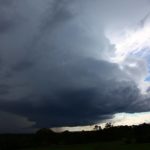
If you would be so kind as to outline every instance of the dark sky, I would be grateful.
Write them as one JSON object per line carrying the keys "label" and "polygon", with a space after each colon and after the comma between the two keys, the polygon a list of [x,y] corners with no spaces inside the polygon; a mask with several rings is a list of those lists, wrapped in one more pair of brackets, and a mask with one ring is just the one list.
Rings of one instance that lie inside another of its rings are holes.
{"label": "dark sky", "polygon": [[[138,57],[139,55],[131,56],[131,53],[124,55],[122,63],[112,60],[121,58],[120,52],[116,54],[117,49],[117,45],[125,36],[125,31],[144,32],[145,24],[149,22],[149,15],[150,1],[146,0],[128,0],[124,1],[118,0],[0,0],[0,123],[0,132],[26,132],[31,131],[36,128],[87,125],[100,122],[105,119],[112,118],[114,114],[124,112],[129,113],[149,111],[149,81],[144,81],[149,73],[146,62],[150,55],[146,53],[146,57]],[[136,50],[142,50],[146,47],[149,50],[148,44],[144,46],[146,39],[143,38],[137,42],[145,40]],[[134,43],[129,44],[129,47],[121,48],[122,52],[133,49]],[[145,89],[146,93],[142,93]]]}

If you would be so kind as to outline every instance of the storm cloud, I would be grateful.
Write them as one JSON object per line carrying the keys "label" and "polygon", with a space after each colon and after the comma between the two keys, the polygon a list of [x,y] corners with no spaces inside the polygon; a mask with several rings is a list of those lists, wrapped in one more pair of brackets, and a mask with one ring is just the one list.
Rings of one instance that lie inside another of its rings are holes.
{"label": "storm cloud", "polygon": [[[126,1],[125,2],[117,0],[110,1],[104,0],[48,0],[15,0],[11,1],[7,0],[0,0],[0,92],[0,115],[7,119],[5,124],[11,123],[14,124],[9,126],[4,130],[15,131],[17,127],[22,131],[33,128],[68,126],[87,125],[100,122],[104,119],[111,118],[116,113],[128,112],[129,113],[149,111],[148,101],[150,96],[142,94],[138,82],[147,72],[144,60],[129,57],[121,64],[112,61],[111,59],[115,54],[115,46],[106,35],[106,33],[112,34],[118,29],[127,28],[132,29],[134,24],[136,27],[142,19],[147,20],[147,16],[150,5],[147,0],[142,1],[138,0]],[[129,65],[134,62],[139,66],[144,66],[142,71],[138,68],[133,68]],[[0,129],[4,129],[4,125],[0,125]],[[13,120],[18,120],[13,123]]]}

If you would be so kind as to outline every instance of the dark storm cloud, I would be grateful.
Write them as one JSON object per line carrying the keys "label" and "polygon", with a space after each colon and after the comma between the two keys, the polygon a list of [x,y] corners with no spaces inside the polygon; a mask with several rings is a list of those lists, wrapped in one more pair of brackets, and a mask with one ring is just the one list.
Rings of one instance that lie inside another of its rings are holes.
{"label": "dark storm cloud", "polygon": [[[27,117],[31,120],[36,120],[36,124],[35,127],[49,127],[71,125],[85,125],[95,123],[104,119],[108,119],[112,114],[120,112],[129,112],[146,111],[145,106],[141,106],[139,98],[139,91],[134,83],[128,82],[119,82],[112,79],[112,77],[117,76],[117,74],[121,74],[117,66],[106,62],[101,61],[89,60],[79,62],[80,66],[74,66],[69,68],[70,76],[68,76],[68,80],[62,81],[68,84],[70,79],[69,78],[73,77],[76,82],[79,78],[82,83],[82,78],[86,79],[86,83],[89,82],[86,86],[81,85],[78,87],[73,87],[73,85],[71,89],[63,89],[55,90],[52,95],[48,92],[44,95],[40,94],[36,96],[36,101],[33,102],[34,97],[27,97],[19,101],[5,101],[0,104],[1,110],[14,113],[15,114],[19,114]],[[48,89],[50,90],[53,88],[49,85]],[[111,72],[117,72],[114,76]],[[105,81],[103,81],[106,75]],[[89,83],[89,89],[87,87]],[[106,69],[101,69],[104,67]],[[33,104],[38,103],[39,100],[39,104]],[[87,68],[90,67],[90,69]]]}
{"label": "dark storm cloud", "polygon": [[[131,90],[130,87],[126,87],[126,89],[121,89],[117,89],[113,91],[108,91],[111,93],[108,97],[108,93],[104,93],[99,91],[96,92],[95,89],[91,89],[76,91],[71,91],[67,90],[66,92],[57,93],[58,97],[58,99],[54,99],[54,97],[41,98],[44,102],[45,103],[40,106],[33,106],[31,102],[26,102],[25,100],[21,102],[7,102],[2,104],[4,105],[1,106],[4,110],[23,115],[27,116],[32,119],[37,121],[36,122],[36,127],[51,127],[55,126],[76,125],[84,125],[91,124],[104,119],[108,119],[113,113],[122,112],[122,111],[129,112],[139,111],[139,109],[135,108],[139,105],[135,104],[132,104],[131,100],[135,102],[135,98],[137,98],[138,94],[139,93],[129,94],[123,91],[126,91]],[[60,102],[56,102],[52,103],[49,101],[54,101],[52,100],[58,101]],[[116,91],[118,92],[120,90],[120,94],[116,94]],[[140,108],[140,110],[140,111],[145,110]],[[113,97],[114,92],[115,93],[115,97]],[[123,100],[121,96],[125,97]],[[95,103],[92,102],[95,101]]]}
{"label": "dark storm cloud", "polygon": [[18,72],[23,71],[30,68],[34,65],[34,63],[30,61],[23,61],[19,63],[13,66],[15,67],[12,67],[12,71]]}
{"label": "dark storm cloud", "polygon": [[4,20],[6,19],[4,18],[5,19],[1,18],[0,23],[0,32],[3,32],[7,31],[7,30],[12,28],[12,22],[11,24],[8,20]]}
{"label": "dark storm cloud", "polygon": [[7,1],[3,0],[0,0],[0,32],[1,34],[7,32],[9,30],[13,29],[18,22],[17,22],[18,16],[16,12],[14,3],[16,2],[15,0],[13,1],[5,0]]}
{"label": "dark storm cloud", "polygon": [[11,89],[11,87],[5,84],[0,84],[0,95],[4,95],[9,93],[9,89]]}
{"label": "dark storm cloud", "polygon": [[40,18],[40,23],[38,27],[38,31],[32,38],[32,40],[31,40],[28,48],[31,50],[33,50],[38,42],[42,39],[41,38],[49,33],[49,34],[58,26],[60,27],[62,22],[63,23],[64,23],[72,18],[73,18],[73,13],[71,12],[67,9],[66,10],[66,5],[68,5],[68,0],[62,0],[61,2],[58,0],[54,0],[56,1],[51,0],[50,2],[51,2],[48,7],[47,7],[42,15],[43,15],[43,18]]}
{"label": "dark storm cloud", "polygon": [[21,134],[24,128],[24,132],[34,132],[32,131],[34,130],[29,128],[31,127],[36,123],[29,120],[25,117],[24,117],[14,114],[3,111],[0,111],[0,120],[1,124],[0,129],[0,133],[12,133],[21,132]]}
{"label": "dark storm cloud", "polygon": [[34,0],[18,1],[0,0],[0,7],[2,12],[0,16],[0,33],[0,47],[1,64],[0,75],[0,109],[2,112],[0,115],[7,119],[7,125],[9,118],[11,122],[17,118],[15,122],[10,129],[15,128],[15,124],[19,124],[19,128],[24,125],[20,122],[26,124],[25,128],[37,127],[48,127],[72,125],[84,125],[96,123],[103,120],[111,117],[114,113],[123,112],[135,112],[146,111],[149,109],[143,101],[143,99],[136,84],[117,64],[111,63],[108,59],[108,54],[113,52],[114,46],[109,43],[104,34],[104,24],[102,24],[105,18],[109,18],[106,13],[103,18],[102,13],[97,10],[101,10],[105,12],[102,6],[106,5],[103,0],[101,9],[98,7],[101,1],[94,0],[94,3],[88,0],[87,3],[78,1],[62,0]]}

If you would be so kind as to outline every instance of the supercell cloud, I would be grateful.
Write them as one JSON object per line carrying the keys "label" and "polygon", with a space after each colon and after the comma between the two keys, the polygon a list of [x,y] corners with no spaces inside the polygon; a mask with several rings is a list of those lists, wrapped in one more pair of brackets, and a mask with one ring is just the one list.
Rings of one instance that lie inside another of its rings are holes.
{"label": "supercell cloud", "polygon": [[26,132],[36,128],[49,127],[70,126],[87,125],[101,122],[105,119],[111,119],[115,113],[133,113],[149,111],[149,54],[149,40],[150,36],[149,19],[150,0],[125,0],[127,1],[114,0],[110,1],[106,0],[56,0],[0,0],[0,111],[0,116],[6,120],[0,127],[0,131],[11,132]]}

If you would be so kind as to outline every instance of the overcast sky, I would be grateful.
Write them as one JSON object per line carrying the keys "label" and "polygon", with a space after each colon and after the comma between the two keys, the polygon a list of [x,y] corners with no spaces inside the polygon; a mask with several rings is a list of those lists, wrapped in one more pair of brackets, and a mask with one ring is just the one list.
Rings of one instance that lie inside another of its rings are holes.
{"label": "overcast sky", "polygon": [[149,82],[150,78],[150,26],[150,0],[0,0],[0,123],[0,132],[26,132],[31,131],[37,128],[50,127],[73,126],[89,125],[102,122],[107,119],[113,119],[115,114],[120,113],[131,113],[148,112],[150,109],[150,86]]}

